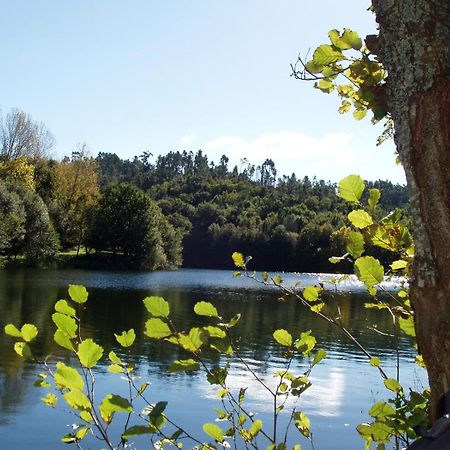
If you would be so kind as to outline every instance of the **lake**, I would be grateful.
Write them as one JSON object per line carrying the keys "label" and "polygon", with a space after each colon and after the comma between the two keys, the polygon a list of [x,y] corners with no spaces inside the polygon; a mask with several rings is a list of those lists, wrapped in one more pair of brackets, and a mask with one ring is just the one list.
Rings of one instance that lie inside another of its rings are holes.
{"label": "lake", "polygon": [[[239,339],[240,350],[250,366],[266,384],[275,385],[274,374],[283,364],[282,352],[271,336],[276,328],[285,328],[295,335],[306,330],[312,330],[320,348],[327,350],[328,355],[311,373],[312,386],[298,401],[297,408],[305,412],[311,419],[315,450],[343,450],[362,449],[364,445],[354,427],[368,419],[367,412],[372,402],[388,398],[388,393],[376,368],[370,366],[367,360],[338,330],[321,320],[293,299],[282,302],[277,300],[281,293],[275,288],[264,287],[242,277],[234,278],[231,271],[185,270],[152,273],[67,270],[63,271],[18,269],[0,271],[0,326],[10,322],[19,326],[26,322],[33,322],[40,329],[36,345],[43,354],[52,354],[58,360],[70,361],[65,352],[53,343],[54,326],[50,319],[55,301],[67,297],[68,284],[83,284],[89,289],[89,300],[83,316],[83,335],[91,337],[105,347],[105,354],[112,350],[137,364],[139,376],[151,383],[146,395],[152,403],[168,400],[167,415],[202,440],[207,440],[200,426],[206,422],[215,422],[214,408],[222,408],[213,388],[206,381],[203,374],[168,373],[167,369],[176,358],[187,358],[173,345],[154,341],[142,335],[148,315],[142,303],[143,298],[150,295],[162,296],[169,301],[174,322],[182,329],[199,324],[199,318],[193,314],[193,306],[199,300],[212,301],[225,318],[241,312],[243,317],[234,330]],[[0,448],[18,450],[67,448],[59,439],[68,432],[75,418],[64,411],[63,401],[55,411],[39,401],[47,392],[32,385],[41,369],[30,362],[25,362],[12,351],[13,340],[2,333],[0,337]],[[400,372],[403,384],[422,390],[426,374],[414,364],[415,351],[410,340],[405,336],[391,337],[392,327],[388,313],[363,308],[368,298],[363,289],[352,277],[335,288],[326,282],[332,276],[309,274],[283,274],[288,285],[301,280],[303,287],[324,281],[326,303],[339,306],[343,322],[374,356],[378,356],[390,376],[395,378],[397,357],[400,362]],[[242,364],[232,364],[228,381],[233,389],[247,388],[246,399],[248,406],[267,426],[270,422],[272,404],[263,389],[254,382]],[[110,392],[125,395],[126,384],[119,376],[106,372],[107,360],[97,369],[97,399]],[[137,339],[129,355],[116,343],[113,333],[135,328]],[[300,442],[304,449],[311,448],[308,442],[293,429],[289,442]],[[292,370],[298,373],[306,369],[306,362],[299,358],[294,360]],[[136,440],[139,449],[152,448],[146,439]],[[93,440],[84,448],[103,449],[100,442]],[[375,324],[389,335],[378,334],[369,328]],[[385,284],[387,289],[395,289],[396,281]]]}

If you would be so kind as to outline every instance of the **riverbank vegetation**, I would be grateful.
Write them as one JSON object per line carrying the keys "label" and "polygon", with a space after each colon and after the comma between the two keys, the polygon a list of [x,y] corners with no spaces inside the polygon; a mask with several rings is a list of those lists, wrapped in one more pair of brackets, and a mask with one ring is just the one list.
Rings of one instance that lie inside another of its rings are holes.
{"label": "riverbank vegetation", "polygon": [[[274,162],[269,159],[256,166],[243,159],[239,167],[229,167],[227,155],[223,155],[219,162],[210,161],[203,152],[175,151],[154,158],[148,151],[131,160],[121,159],[117,154],[101,152],[96,157],[91,156],[86,145],[82,145],[68,157],[59,162],[47,156],[53,140],[49,131],[22,111],[14,110],[3,117],[0,138],[0,253],[6,265],[19,261],[34,266],[59,265],[77,267],[131,267],[151,270],[184,267],[207,268],[231,268],[229,255],[236,250],[253,256],[258,269],[296,271],[333,271],[335,266],[329,263],[329,257],[341,253],[345,246],[347,205],[335,195],[335,184],[306,176],[299,179],[295,174],[279,177]],[[367,186],[382,189],[380,215],[408,207],[406,187],[379,180]],[[70,258],[67,254],[68,249],[75,253]]]}

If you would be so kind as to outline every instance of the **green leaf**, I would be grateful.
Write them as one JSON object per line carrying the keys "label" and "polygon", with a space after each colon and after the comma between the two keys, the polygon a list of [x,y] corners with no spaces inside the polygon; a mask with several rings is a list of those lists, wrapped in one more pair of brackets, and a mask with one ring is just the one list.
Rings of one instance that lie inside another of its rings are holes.
{"label": "green leaf", "polygon": [[218,312],[214,305],[208,302],[202,301],[196,303],[194,307],[194,311],[197,315],[211,317],[218,317]]}
{"label": "green leaf", "polygon": [[140,425],[136,425],[129,428],[123,433],[121,437],[124,442],[128,441],[129,439],[139,435],[148,434],[152,433],[152,431],[149,427]]}
{"label": "green leaf", "polygon": [[184,371],[186,372],[199,370],[200,366],[198,362],[193,359],[189,359],[185,360],[177,360],[172,363],[168,370],[170,372],[177,372]]}
{"label": "green leaf", "polygon": [[353,113],[353,117],[358,121],[363,119],[367,114],[367,109],[356,109]]}
{"label": "green leaf", "polygon": [[156,339],[161,339],[173,335],[168,325],[159,318],[152,318],[147,320],[145,333],[148,337]]}
{"label": "green leaf", "polygon": [[336,62],[345,59],[341,51],[335,49],[330,45],[325,44],[320,46],[314,51],[313,56],[313,63],[317,66],[324,65],[328,65]]}
{"label": "green leaf", "polygon": [[55,311],[69,316],[73,317],[77,314],[76,313],[75,309],[69,305],[67,301],[62,299],[57,302],[54,307]]}
{"label": "green leaf", "polygon": [[218,426],[214,424],[210,423],[205,423],[203,426],[203,431],[209,436],[217,442],[223,442],[224,438],[222,429]]}
{"label": "green leaf", "polygon": [[354,203],[358,203],[360,199],[365,188],[364,182],[360,176],[356,175],[350,175],[340,181],[338,185],[338,196],[349,202]]}
{"label": "green leaf", "polygon": [[32,353],[30,348],[27,343],[20,341],[22,342],[16,342],[14,345],[14,351],[20,356],[26,358],[30,358],[32,357]]}
{"label": "green leaf", "polygon": [[283,329],[277,329],[273,334],[274,339],[282,346],[291,347],[292,345],[293,340],[292,336],[287,330]]}
{"label": "green leaf", "polygon": [[341,38],[339,31],[335,29],[332,29],[328,34],[329,37],[332,44],[340,50],[346,50],[352,48],[350,44],[342,39]]}
{"label": "green leaf", "polygon": [[310,419],[302,412],[295,412],[293,416],[295,425],[300,432],[303,436],[308,437],[310,436]]}
{"label": "green leaf", "polygon": [[320,289],[314,286],[309,286],[305,288],[303,292],[303,297],[306,301],[311,302],[313,302],[317,300],[319,296]]}
{"label": "green leaf", "polygon": [[153,296],[149,296],[151,297],[146,297],[143,301],[146,308],[150,314],[155,317],[160,317],[167,318],[170,313],[170,307],[168,302],[161,297]]}
{"label": "green leaf", "polygon": [[80,418],[86,422],[92,422],[94,421],[92,416],[90,412],[85,410],[80,412]]}
{"label": "green leaf", "polygon": [[312,365],[313,366],[314,366],[324,359],[327,355],[327,352],[323,349],[319,349],[316,353],[313,360]]}
{"label": "green leaf", "polygon": [[102,400],[99,407],[100,414],[105,423],[109,424],[113,419],[115,412],[125,412],[129,413],[133,410],[132,406],[127,399],[117,395],[111,394],[107,394]]}
{"label": "green leaf", "polygon": [[416,335],[415,330],[414,319],[412,315],[407,318],[398,317],[398,322],[401,329],[407,335],[415,337]]}
{"label": "green leaf", "polygon": [[265,282],[267,282],[268,278],[269,277],[268,272],[263,272],[262,275],[262,280]]}
{"label": "green leaf", "polygon": [[122,373],[123,373],[123,367],[120,365],[116,364],[112,364],[108,366],[108,372],[117,374]]}
{"label": "green leaf", "polygon": [[228,371],[227,368],[226,368],[215,367],[211,369],[207,375],[207,381],[212,385],[219,385],[224,386],[226,379],[228,375]]}
{"label": "green leaf", "polygon": [[273,283],[280,285],[283,283],[283,280],[280,275],[275,275],[272,279]]}
{"label": "green leaf", "polygon": [[8,335],[14,337],[22,338],[22,336],[21,332],[17,327],[12,324],[7,324],[4,328],[4,332]]}
{"label": "green leaf", "polygon": [[35,325],[26,323],[22,326],[21,331],[22,338],[27,342],[31,342],[37,335],[38,331]]}
{"label": "green leaf", "polygon": [[201,346],[207,342],[208,338],[207,334],[200,328],[195,327],[190,330],[188,335],[180,334],[178,338],[178,342],[181,347],[187,351],[191,352],[195,352],[200,349]]}
{"label": "green leaf", "polygon": [[76,437],[72,434],[67,434],[61,438],[61,442],[68,444],[75,443],[77,441]]}
{"label": "green leaf", "polygon": [[114,353],[116,352],[110,351],[108,355],[108,357],[112,363],[119,365],[121,365],[123,364],[121,359]]}
{"label": "green leaf", "polygon": [[203,327],[203,328],[208,334],[211,338],[217,338],[222,339],[226,337],[226,335],[225,331],[218,327],[214,326],[205,326],[207,327]]}
{"label": "green leaf", "polygon": [[81,440],[87,435],[91,428],[89,427],[80,427],[76,430],[75,437],[77,441]]}
{"label": "green leaf", "polygon": [[357,259],[355,263],[355,273],[360,281],[361,281],[369,288],[373,287],[373,286],[382,282],[384,278],[384,271],[383,267],[378,260],[370,256],[366,256]]}
{"label": "green leaf", "polygon": [[332,81],[327,79],[321,79],[321,80],[315,83],[315,87],[325,93],[331,93],[334,89],[334,85]]}
{"label": "green leaf", "polygon": [[154,418],[161,416],[161,415],[165,410],[167,406],[167,402],[165,401],[160,401],[153,406],[149,414],[149,417]]}
{"label": "green leaf", "polygon": [[356,228],[363,229],[373,224],[373,220],[371,216],[365,211],[361,209],[356,210],[352,211],[348,214],[348,218],[350,221]]}
{"label": "green leaf", "polygon": [[374,366],[375,367],[380,367],[380,359],[377,357],[374,357],[370,358],[370,365]]}
{"label": "green leaf", "polygon": [[80,373],[76,369],[66,365],[62,362],[56,362],[56,371],[54,375],[54,379],[56,386],[60,389],[74,389],[83,390],[84,384]]}
{"label": "green leaf", "polygon": [[114,334],[117,341],[122,347],[126,348],[131,346],[134,342],[136,337],[134,329],[130,329],[130,330],[121,332],[123,333],[120,334],[122,335]]}
{"label": "green leaf", "polygon": [[314,348],[317,342],[314,336],[311,336],[311,331],[306,331],[308,332],[302,332],[299,339],[296,343],[295,345],[298,351],[302,353],[307,357]]}
{"label": "green leaf", "polygon": [[62,331],[67,337],[72,338],[76,338],[77,324],[75,319],[64,314],[57,312],[52,315],[52,319],[58,329]]}
{"label": "green leaf", "polygon": [[241,315],[242,314],[238,313],[228,322],[227,327],[230,328],[234,327],[239,321],[241,319]]}
{"label": "green leaf", "polygon": [[374,210],[379,201],[379,200],[381,196],[380,190],[375,188],[373,188],[369,190],[369,195],[368,204],[371,210]]}
{"label": "green leaf", "polygon": [[376,402],[372,407],[369,412],[369,415],[375,418],[382,418],[390,416],[395,415],[395,411],[393,407],[387,403],[385,402]]}
{"label": "green leaf", "polygon": [[63,396],[67,403],[70,407],[78,410],[89,411],[92,409],[92,405],[87,397],[81,390],[77,389],[71,389],[70,391],[63,394]]}
{"label": "green leaf", "polygon": [[406,268],[408,264],[407,261],[403,260],[396,260],[398,261],[394,261],[391,265],[392,270],[402,270]]}
{"label": "green leaf", "polygon": [[360,50],[362,46],[362,40],[359,36],[358,33],[351,30],[347,28],[345,28],[342,36],[342,40],[355,50]]}
{"label": "green leaf", "polygon": [[249,430],[249,431],[253,437],[256,437],[263,426],[263,424],[262,420],[258,419],[253,422]]}
{"label": "green leaf", "polygon": [[94,367],[103,354],[103,347],[97,344],[91,339],[86,339],[79,344],[77,354],[81,364],[85,367],[90,368]]}
{"label": "green leaf", "polygon": [[243,254],[238,252],[234,252],[232,255],[232,259],[234,263],[235,266],[239,268],[243,268],[245,265],[245,259]]}
{"label": "green leaf", "polygon": [[384,380],[384,385],[385,383],[386,388],[396,393],[399,393],[403,391],[403,389],[401,385],[396,379],[389,378]]}
{"label": "green leaf", "polygon": [[74,348],[72,343],[70,339],[65,332],[59,329],[57,329],[54,334],[54,341],[60,346],[69,350],[74,351]]}
{"label": "green leaf", "polygon": [[360,232],[354,231],[350,231],[346,237],[346,251],[354,258],[359,258],[363,254],[365,250],[364,245],[364,240],[363,236]]}
{"label": "green leaf", "polygon": [[43,403],[44,403],[49,406],[54,408],[57,405],[58,399],[55,394],[51,393],[50,393],[41,399]]}
{"label": "green leaf", "polygon": [[68,290],[71,300],[77,303],[81,304],[86,302],[88,298],[88,292],[84,286],[80,285],[69,285],[69,289]]}

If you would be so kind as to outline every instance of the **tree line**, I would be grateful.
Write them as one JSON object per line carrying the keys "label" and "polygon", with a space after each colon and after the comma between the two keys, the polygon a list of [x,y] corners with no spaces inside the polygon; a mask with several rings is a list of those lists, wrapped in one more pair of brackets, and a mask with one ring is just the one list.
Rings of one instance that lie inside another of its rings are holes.
{"label": "tree line", "polygon": [[[86,145],[82,145],[69,156],[57,161],[47,156],[54,142],[51,132],[22,111],[13,110],[0,120],[0,254],[6,262],[22,255],[28,265],[43,266],[53,263],[60,250],[71,250],[79,256],[79,264],[90,266],[105,261],[107,266],[134,267],[153,270],[179,267],[212,268],[231,268],[230,254],[235,250],[253,256],[254,269],[297,271],[334,271],[328,260],[331,256],[342,253],[345,243],[348,206],[337,197],[335,184],[308,177],[298,178],[294,175],[278,177],[274,161],[267,159],[257,166],[242,158],[240,166],[228,167],[229,159],[224,154],[216,164],[201,151],[172,151],[155,158],[148,152],[129,160],[112,153],[100,152],[96,157],[90,156]],[[385,180],[367,184],[383,191],[379,214],[408,209],[408,197],[405,187]],[[407,220],[397,213],[399,220]]]}

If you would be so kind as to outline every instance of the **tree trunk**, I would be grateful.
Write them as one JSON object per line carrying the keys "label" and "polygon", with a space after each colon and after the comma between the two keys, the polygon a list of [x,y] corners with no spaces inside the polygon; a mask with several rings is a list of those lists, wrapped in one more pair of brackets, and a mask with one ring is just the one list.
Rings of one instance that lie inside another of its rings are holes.
{"label": "tree trunk", "polygon": [[410,293],[411,303],[415,313],[415,322],[418,345],[427,367],[432,399],[430,418],[433,422],[442,412],[442,397],[450,388],[450,4],[449,0],[372,0],[373,5],[380,28],[380,59],[387,70],[388,108],[395,123],[395,140],[400,158],[405,169],[411,204],[415,245],[415,256],[411,276]]}

